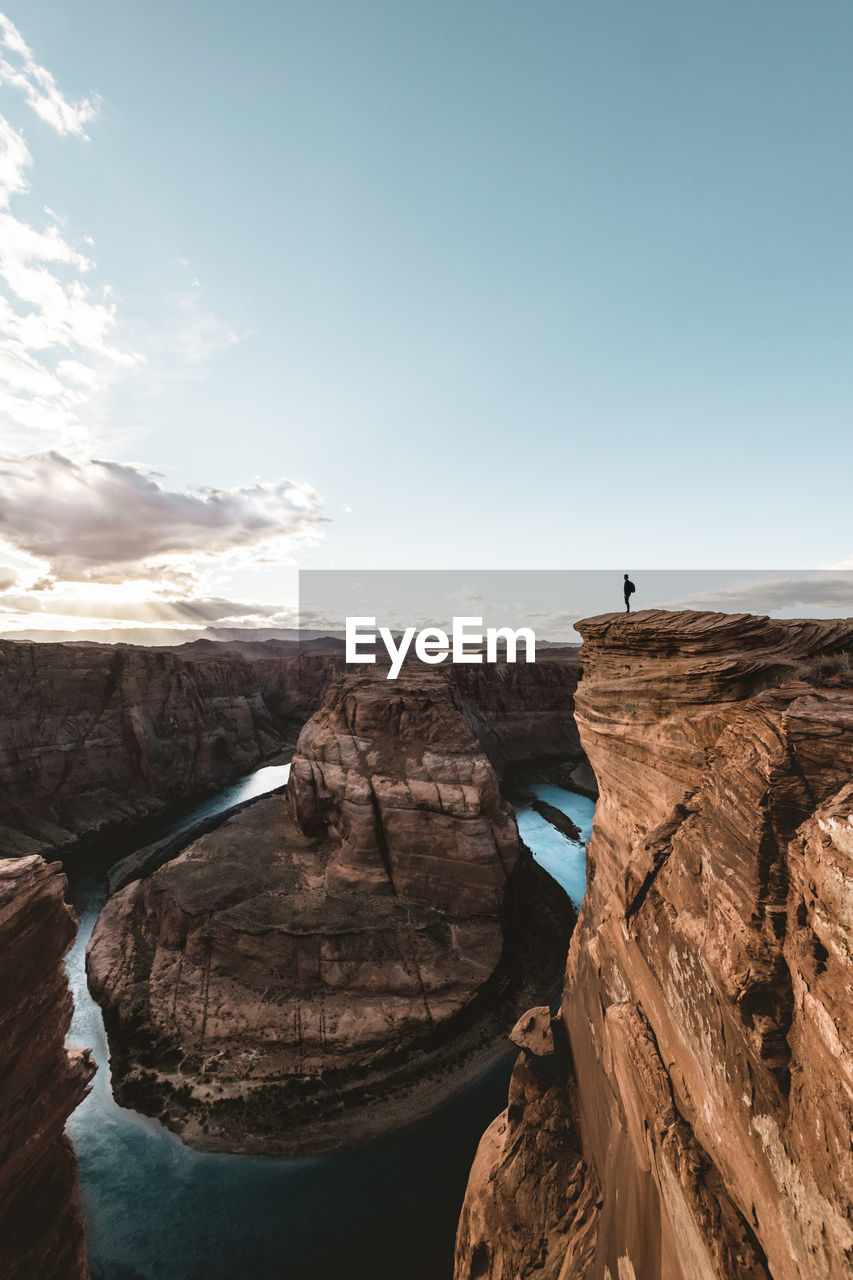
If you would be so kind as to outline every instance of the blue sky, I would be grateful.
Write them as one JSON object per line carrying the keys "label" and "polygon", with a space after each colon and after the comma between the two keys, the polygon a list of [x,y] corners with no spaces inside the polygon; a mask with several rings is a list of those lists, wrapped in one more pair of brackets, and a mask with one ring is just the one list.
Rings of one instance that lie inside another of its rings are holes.
{"label": "blue sky", "polygon": [[[853,306],[850,208],[853,204],[853,10],[848,3],[518,3],[372,2],[123,4],[0,0],[0,7],[32,53],[26,80],[0,75],[0,112],[30,152],[8,206],[15,223],[66,247],[37,267],[77,294],[79,328],[59,332],[44,288],[37,303],[19,285],[25,244],[4,271],[13,344],[22,341],[20,319],[38,310],[51,338],[30,334],[4,424],[0,527],[8,553],[1,629],[147,621],[270,622],[293,584],[293,564],[308,568],[806,568],[849,563]],[[22,462],[54,449],[69,463]],[[23,55],[7,42],[7,64],[19,70]],[[53,99],[32,65],[56,78]]]}

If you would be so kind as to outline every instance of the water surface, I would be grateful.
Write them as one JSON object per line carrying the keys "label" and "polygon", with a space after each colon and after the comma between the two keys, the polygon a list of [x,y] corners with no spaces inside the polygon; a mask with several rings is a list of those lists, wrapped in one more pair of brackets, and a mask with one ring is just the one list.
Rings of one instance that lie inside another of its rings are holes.
{"label": "water surface", "polygon": [[530,806],[519,805],[515,808],[521,837],[533,852],[535,858],[567,892],[575,907],[579,910],[586,888],[586,847],[591,836],[595,802],[589,798],[567,790],[550,782],[540,781],[526,785],[525,790],[535,797],[557,808],[572,820],[580,830],[581,842],[575,842],[562,834]]}

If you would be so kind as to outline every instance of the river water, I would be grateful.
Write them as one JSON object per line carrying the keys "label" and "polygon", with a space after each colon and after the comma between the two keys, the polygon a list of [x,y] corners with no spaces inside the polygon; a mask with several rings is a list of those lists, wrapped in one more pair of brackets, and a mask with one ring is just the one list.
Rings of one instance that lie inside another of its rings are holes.
{"label": "river water", "polygon": [[[130,851],[117,843],[114,857],[102,850],[89,866],[69,874],[69,897],[80,920],[78,938],[66,964],[76,1006],[68,1045],[92,1047],[99,1067],[90,1095],[71,1116],[66,1127],[78,1156],[93,1280],[451,1280],[454,1234],[470,1166],[482,1132],[504,1105],[514,1054],[429,1117],[388,1137],[352,1151],[298,1158],[240,1156],[193,1151],[154,1121],[116,1105],[111,1093],[107,1041],[99,1006],[90,998],[85,977],[85,946],[106,896],[105,867]],[[585,848],[565,838],[535,812],[521,805],[516,810],[522,838],[578,905],[585,885]],[[155,834],[176,834],[201,819],[283,785],[290,765],[267,766],[195,807]],[[589,840],[594,803],[543,780],[527,790],[568,814]]]}

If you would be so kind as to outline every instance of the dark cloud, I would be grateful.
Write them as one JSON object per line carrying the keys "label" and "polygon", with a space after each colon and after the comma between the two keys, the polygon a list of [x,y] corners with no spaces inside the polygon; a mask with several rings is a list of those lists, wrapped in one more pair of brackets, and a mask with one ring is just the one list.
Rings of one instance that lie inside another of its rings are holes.
{"label": "dark cloud", "polygon": [[188,492],[169,492],[154,475],[133,466],[99,459],[77,464],[56,451],[23,458],[0,457],[0,537],[15,549],[48,562],[51,576],[58,581],[117,582],[137,577],[168,577],[167,567],[179,568],[181,557],[210,556],[275,542],[298,544],[316,540],[324,522],[319,495],[309,487],[285,480],[226,490],[199,487]]}

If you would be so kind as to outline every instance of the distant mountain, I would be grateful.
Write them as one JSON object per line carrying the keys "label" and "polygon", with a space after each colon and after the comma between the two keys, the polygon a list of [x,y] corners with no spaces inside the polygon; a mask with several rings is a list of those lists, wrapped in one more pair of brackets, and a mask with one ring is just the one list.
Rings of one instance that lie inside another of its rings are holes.
{"label": "distant mountain", "polygon": [[82,629],[73,631],[46,630],[34,629],[0,632],[0,639],[24,642],[112,645],[120,644],[158,648],[184,647],[196,643],[216,644],[255,643],[272,641],[293,643],[300,640],[337,636],[342,644],[344,633],[319,630],[300,630],[296,628],[192,628],[180,629],[168,627],[146,628],[128,628]]}
{"label": "distant mountain", "polygon": [[[197,649],[226,645],[233,651],[244,645],[277,644],[290,646],[300,641],[317,651],[326,640],[328,649],[338,649],[344,642],[344,631],[337,630],[260,627],[256,628],[227,628],[179,629],[164,627],[160,628],[119,628],[70,631],[34,630],[0,632],[0,639],[25,642],[61,643],[83,645],[126,645],[135,647]],[[537,639],[536,649],[579,647],[566,642]],[[505,647],[501,642],[497,651],[503,652]],[[399,639],[400,632],[394,631],[394,637]],[[367,652],[362,641],[362,651]],[[265,656],[271,656],[268,648]]]}
{"label": "distant mountain", "polygon": [[200,633],[199,639],[215,641],[242,642],[253,642],[277,640],[282,641],[295,641],[305,637],[324,636],[333,636],[344,640],[344,632],[320,629],[280,628],[274,627],[240,628],[209,627]]}

